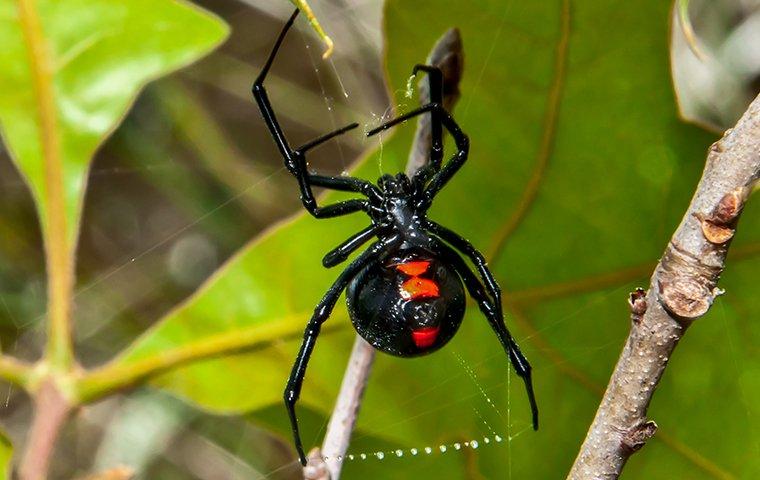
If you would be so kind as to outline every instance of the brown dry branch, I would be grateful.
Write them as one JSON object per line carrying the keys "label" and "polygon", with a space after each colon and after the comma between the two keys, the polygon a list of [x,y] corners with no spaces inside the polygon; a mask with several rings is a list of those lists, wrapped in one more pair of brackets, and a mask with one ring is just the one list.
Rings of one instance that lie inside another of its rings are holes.
{"label": "brown dry branch", "polygon": [[632,318],[631,330],[590,429],[568,476],[568,480],[617,479],[630,455],[642,447],[655,433],[657,425],[645,417],[652,397],[676,346],[689,326],[708,311],[715,298],[722,293],[717,284],[742,210],[760,175],[760,96],[757,97],[733,129],[727,131],[721,140],[711,146],[704,171],[688,209],[653,273],[648,291],[638,290],[630,295]]}
{"label": "brown dry branch", "polygon": [[[315,448],[308,454],[308,462],[303,471],[305,480],[338,480],[365,389],[374,359],[375,351],[373,347],[357,335],[340,390],[323,442],[322,449]],[[464,59],[459,29],[451,28],[435,44],[427,59],[428,64],[439,66],[443,72],[444,82],[444,92],[443,103],[445,108],[451,112],[459,97],[459,84],[463,71]],[[423,115],[419,119],[415,136],[407,163],[406,174],[411,176],[426,164],[430,154],[431,136],[430,115]],[[419,95],[421,103],[427,103],[429,99],[428,81],[421,81]]]}

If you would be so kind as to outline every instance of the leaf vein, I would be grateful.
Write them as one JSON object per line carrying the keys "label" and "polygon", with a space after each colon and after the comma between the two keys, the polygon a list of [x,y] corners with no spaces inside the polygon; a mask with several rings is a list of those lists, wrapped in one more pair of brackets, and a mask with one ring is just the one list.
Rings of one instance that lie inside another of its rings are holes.
{"label": "leaf vein", "polygon": [[493,263],[503,251],[507,240],[519,226],[527,215],[537,196],[544,179],[546,170],[549,160],[553,153],[560,106],[564,89],[566,74],[566,64],[568,53],[570,29],[570,0],[563,0],[562,5],[560,28],[560,35],[557,41],[555,61],[555,73],[549,93],[540,143],[533,171],[527,184],[515,209],[496,234],[486,256]]}

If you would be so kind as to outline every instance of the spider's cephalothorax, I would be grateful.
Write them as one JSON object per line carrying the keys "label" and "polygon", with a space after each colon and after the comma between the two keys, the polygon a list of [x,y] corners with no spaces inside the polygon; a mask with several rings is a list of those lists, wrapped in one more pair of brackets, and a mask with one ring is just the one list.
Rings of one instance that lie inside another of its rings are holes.
{"label": "spider's cephalothorax", "polygon": [[[327,319],[343,291],[347,290],[348,307],[352,321],[358,333],[377,349],[398,356],[415,356],[432,352],[442,347],[454,336],[462,320],[465,308],[465,289],[475,301],[495,332],[516,372],[524,381],[531,408],[534,429],[538,427],[538,411],[532,388],[531,368],[504,324],[500,290],[482,255],[464,238],[427,218],[427,211],[438,193],[468,159],[469,140],[443,106],[443,75],[436,66],[416,65],[412,73],[422,71],[428,74],[430,103],[386,123],[368,132],[370,136],[417,116],[428,113],[431,117],[430,162],[410,178],[403,174],[383,175],[376,184],[355,177],[314,175],[306,169],[305,152],[359,125],[353,124],[322,136],[296,149],[291,149],[277,120],[264,87],[264,81],[280,45],[298,13],[297,9],[283,28],[265,65],[253,86],[253,95],[288,169],[297,178],[304,208],[316,218],[329,218],[362,211],[368,214],[372,223],[323,256],[322,263],[327,269],[340,264],[371,239],[377,239],[344,269],[317,306],[305,329],[303,341],[284,393],[284,397],[301,463],[306,464],[295,409],[309,360],[322,325]],[[355,193],[362,197],[319,207],[312,191],[313,186]],[[447,162],[443,163],[443,129],[453,137],[457,150]],[[465,255],[476,268],[476,275],[461,255]]]}

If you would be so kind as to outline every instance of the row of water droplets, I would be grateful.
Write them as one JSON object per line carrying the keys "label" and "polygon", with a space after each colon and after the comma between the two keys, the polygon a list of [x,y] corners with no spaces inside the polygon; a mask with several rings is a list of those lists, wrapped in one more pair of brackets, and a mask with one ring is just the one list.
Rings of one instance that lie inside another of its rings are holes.
{"label": "row of water droplets", "polygon": [[[413,456],[411,457],[431,455],[435,453],[443,454],[451,450],[457,451],[468,448],[474,450],[479,448],[483,444],[485,445],[502,443],[505,439],[497,434],[490,436],[485,436],[480,440],[474,439],[463,442],[457,442],[450,444],[441,444],[435,447],[427,446],[423,448],[395,449],[397,450],[369,452],[364,452],[356,454],[348,454],[344,457],[337,457],[338,461],[345,460],[351,461],[373,459],[382,460],[387,457],[392,458],[402,458],[405,456]],[[322,458],[326,461],[330,458],[326,456]]]}
{"label": "row of water droplets", "polygon": [[[468,441],[440,444],[436,446],[414,447],[406,449],[385,450],[369,452],[351,453],[337,457],[337,461],[352,461],[383,460],[389,458],[424,457],[451,452],[462,451],[466,449],[476,450],[483,446],[503,444],[508,444],[517,437],[531,428],[526,428],[512,435],[505,436],[498,434],[477,408],[472,407],[475,413],[488,431],[488,434],[478,439],[472,439]],[[497,414],[500,418],[505,419],[501,412],[477,379],[476,374],[459,354],[453,352],[459,363],[476,386],[486,402]],[[330,460],[329,456],[322,456],[325,461]]]}

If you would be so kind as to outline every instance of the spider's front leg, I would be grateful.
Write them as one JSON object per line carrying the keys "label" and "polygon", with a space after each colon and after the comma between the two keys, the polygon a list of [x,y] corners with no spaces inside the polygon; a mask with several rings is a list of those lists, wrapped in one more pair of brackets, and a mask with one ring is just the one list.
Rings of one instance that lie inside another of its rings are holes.
{"label": "spider's front leg", "polygon": [[290,420],[295,444],[299,457],[300,462],[305,466],[307,461],[304,452],[299,430],[295,407],[300,394],[307,366],[322,325],[326,321],[343,291],[354,277],[367,265],[378,258],[383,252],[395,246],[400,241],[398,237],[392,237],[374,243],[348,266],[340,275],[315,308],[314,313],[308,323],[304,332],[303,341],[293,367],[284,392],[284,401]]}
{"label": "spider's front leg", "polygon": [[311,175],[307,170],[306,159],[306,152],[333,138],[359,126],[354,123],[324,135],[294,150],[291,148],[272,108],[264,83],[276,55],[288,31],[298,14],[297,9],[283,28],[262,70],[253,85],[252,92],[264,120],[283,158],[288,169],[298,180],[303,205],[312,215],[318,218],[325,218],[348,214],[362,210],[367,210],[369,203],[365,200],[350,200],[323,207],[318,206],[312,190],[312,185],[361,193],[376,200],[380,199],[380,194],[376,187],[367,181],[351,177],[331,177]]}
{"label": "spider's front leg", "polygon": [[[371,136],[419,115],[429,112],[435,112],[446,129],[452,136],[458,150],[441,169],[432,176],[424,192],[420,207],[423,211],[430,206],[434,197],[462,166],[468,158],[469,150],[469,137],[464,133],[451,115],[443,107],[440,103],[430,103],[411,111],[385,123],[368,132],[366,136]],[[427,175],[428,170],[424,168],[416,175]]]}
{"label": "spider's front leg", "polygon": [[532,414],[532,422],[534,430],[538,430],[538,409],[533,388],[531,367],[507,328],[501,310],[501,306],[497,307],[487,294],[484,287],[460,256],[450,248],[437,242],[437,253],[453,266],[462,279],[469,293],[478,304],[508,355],[511,363],[517,374],[524,382]]}
{"label": "spider's front leg", "polygon": [[346,260],[348,256],[359,248],[371,238],[377,234],[379,227],[373,224],[358,232],[329,252],[323,258],[322,263],[325,268],[330,268],[339,264]]}

